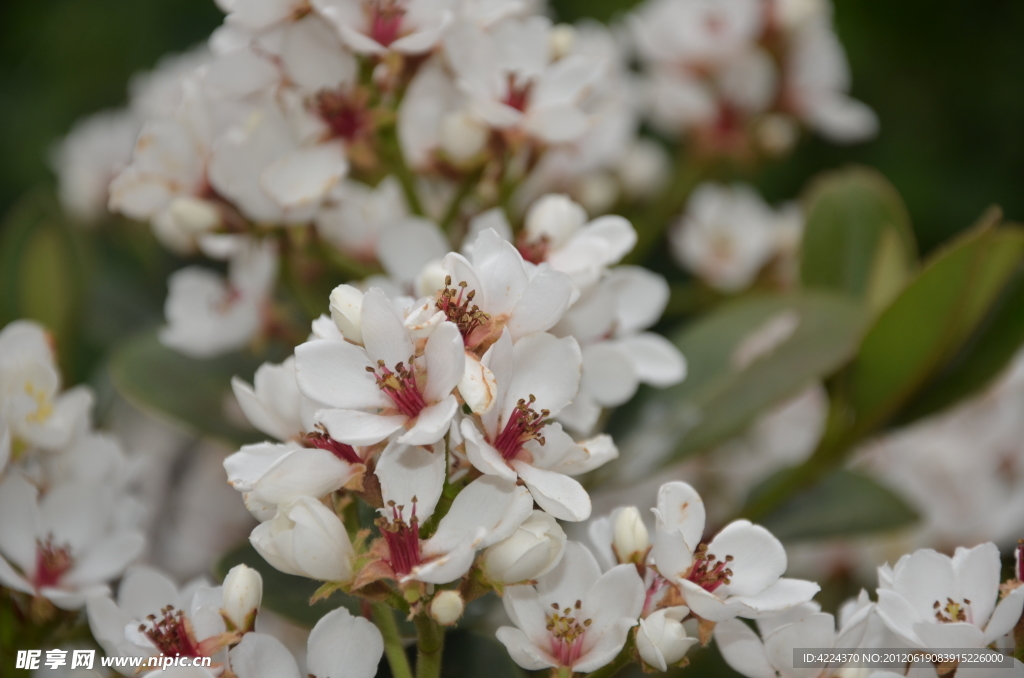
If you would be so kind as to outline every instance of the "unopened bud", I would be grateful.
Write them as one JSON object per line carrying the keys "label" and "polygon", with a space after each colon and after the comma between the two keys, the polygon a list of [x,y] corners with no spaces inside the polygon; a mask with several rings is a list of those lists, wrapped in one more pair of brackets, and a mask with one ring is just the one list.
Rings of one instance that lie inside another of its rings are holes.
{"label": "unopened bud", "polygon": [[174,223],[180,230],[192,234],[202,233],[213,229],[221,223],[221,216],[218,207],[210,201],[188,196],[176,198],[169,206],[170,215]]}
{"label": "unopened bud", "polygon": [[560,23],[552,27],[549,36],[551,51],[551,56],[553,60],[560,59],[570,54],[575,44],[576,30],[571,24]]}
{"label": "unopened bud", "polygon": [[618,183],[609,173],[602,171],[586,173],[577,183],[575,192],[583,207],[591,214],[600,214],[608,212],[614,205],[619,197],[619,188]]}
{"label": "unopened bud", "polygon": [[689,610],[684,606],[660,609],[640,621],[640,627],[636,636],[636,644],[641,657],[645,663],[661,672],[667,671],[669,666],[675,665],[682,660],[689,649],[698,639],[689,637],[682,623],[682,619],[688,614]]}
{"label": "unopened bud", "polygon": [[243,564],[239,564],[229,571],[223,582],[223,608],[222,612],[226,622],[237,631],[245,633],[253,630],[262,597],[262,578],[259,572]]}
{"label": "unopened bud", "polygon": [[525,231],[528,242],[539,242],[546,237],[549,247],[558,248],[587,222],[587,213],[582,207],[564,194],[548,194],[536,201],[527,212],[525,220]]}
{"label": "unopened bud", "polygon": [[339,330],[347,341],[361,345],[363,341],[361,330],[361,309],[363,293],[351,285],[339,285],[330,293],[330,302],[331,316]]}
{"label": "unopened bud", "polygon": [[483,556],[482,565],[485,576],[492,582],[504,584],[513,584],[539,578],[556,566],[561,558],[565,547],[566,535],[555,519],[543,511],[535,510],[520,526],[512,536],[486,549]]}
{"label": "unopened bud", "polygon": [[648,531],[642,520],[639,510],[635,507],[624,507],[618,511],[614,521],[613,530],[613,549],[620,563],[642,563],[651,545]]}
{"label": "unopened bud", "polygon": [[464,611],[465,605],[461,595],[456,590],[445,590],[436,594],[431,602],[429,610],[432,618],[438,623],[442,625],[453,625],[460,619]]}
{"label": "unopened bud", "polygon": [[790,116],[782,114],[772,114],[765,117],[756,128],[757,138],[762,149],[770,156],[780,156],[789,152],[797,142],[799,134],[799,129],[795,120]]}
{"label": "unopened bud", "polygon": [[654,195],[664,186],[670,174],[670,158],[663,146],[653,140],[642,138],[635,141],[628,151],[619,167],[620,180],[626,193],[633,198],[644,198]]}
{"label": "unopened bud", "polygon": [[416,292],[419,297],[432,297],[440,290],[444,288],[446,277],[450,275],[448,271],[444,268],[442,259],[437,259],[427,263],[420,272],[415,281],[415,286]]}
{"label": "unopened bud", "polygon": [[464,162],[479,154],[485,148],[489,135],[489,128],[463,111],[459,111],[445,116],[441,121],[440,139],[441,147],[445,154],[456,162]]}

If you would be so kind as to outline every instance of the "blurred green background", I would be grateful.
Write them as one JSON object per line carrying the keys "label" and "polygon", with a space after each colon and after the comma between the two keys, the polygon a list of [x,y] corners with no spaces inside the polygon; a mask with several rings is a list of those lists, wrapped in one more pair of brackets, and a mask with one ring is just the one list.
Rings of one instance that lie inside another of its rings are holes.
{"label": "blurred green background", "polygon": [[[1017,0],[986,0],[970,3],[947,0],[837,0],[836,26],[852,62],[855,95],[873,106],[880,116],[883,130],[876,141],[852,147],[835,147],[818,140],[807,140],[792,158],[765,171],[758,181],[769,198],[779,200],[795,196],[807,178],[820,169],[854,161],[876,166],[898,187],[909,207],[922,248],[926,251],[968,225],[988,204],[1001,204],[1010,219],[1024,220],[1024,39],[1024,3]],[[18,196],[37,183],[52,180],[47,164],[48,149],[80,115],[124,103],[127,80],[134,71],[151,67],[165,52],[182,50],[203,40],[222,18],[212,0],[35,0],[0,3],[0,208],[3,214]],[[553,5],[561,19],[572,20],[588,15],[606,19],[632,4],[630,0],[554,0]]]}

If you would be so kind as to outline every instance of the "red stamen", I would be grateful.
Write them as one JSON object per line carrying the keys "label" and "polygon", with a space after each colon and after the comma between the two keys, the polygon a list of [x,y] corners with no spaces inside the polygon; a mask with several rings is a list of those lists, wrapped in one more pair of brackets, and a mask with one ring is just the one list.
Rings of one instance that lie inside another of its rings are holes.
{"label": "red stamen", "polygon": [[304,439],[308,446],[329,451],[339,459],[354,464],[362,464],[363,461],[353,447],[347,444],[334,440],[326,432],[315,432],[306,435]]}
{"label": "red stamen", "polygon": [[514,459],[529,440],[537,440],[542,446],[545,442],[545,438],[541,434],[542,429],[548,422],[550,411],[545,409],[538,413],[532,409],[532,405],[536,400],[535,396],[531,394],[528,401],[520,399],[501,432],[492,443],[507,461]]}
{"label": "red stamen", "polygon": [[391,398],[398,410],[410,418],[415,418],[427,405],[416,383],[412,357],[407,368],[401,362],[397,364],[393,372],[387,368],[382,360],[378,362],[378,368],[366,367],[367,371],[374,374],[379,388]]}
{"label": "red stamen", "polygon": [[402,23],[406,10],[397,0],[376,0],[371,2],[369,10],[370,14],[370,37],[386,48],[401,36]]}
{"label": "red stamen", "polygon": [[191,624],[182,611],[176,610],[173,606],[169,605],[161,609],[162,618],[151,615],[147,616],[147,623],[141,624],[137,629],[151,640],[163,656],[177,656],[198,657],[202,655],[192,630]]}
{"label": "red stamen", "polygon": [[415,504],[417,499],[413,498],[412,517],[407,525],[402,517],[402,506],[396,506],[393,501],[389,503],[392,510],[392,517],[390,521],[382,517],[377,520],[377,524],[388,546],[389,552],[389,563],[397,576],[405,575],[422,562],[420,550],[419,528]]}
{"label": "red stamen", "polygon": [[58,585],[63,575],[69,570],[73,563],[68,545],[61,547],[53,545],[53,537],[51,533],[44,542],[37,540],[36,563],[35,571],[32,582],[37,590],[46,587],[54,587]]}
{"label": "red stamen", "polygon": [[435,307],[446,315],[447,319],[457,325],[462,336],[467,342],[471,333],[490,319],[490,315],[481,311],[477,305],[471,303],[475,297],[476,291],[472,290],[467,293],[468,282],[463,281],[457,284],[457,289],[452,287],[452,276],[446,276],[444,289],[438,292]]}
{"label": "red stamen", "polygon": [[529,82],[522,84],[517,83],[514,75],[508,74],[508,92],[504,101],[505,105],[520,111],[525,111],[529,103],[533,83]]}
{"label": "red stamen", "polygon": [[559,608],[558,604],[552,603],[553,613],[548,614],[548,623],[546,627],[550,635],[551,652],[561,666],[572,667],[582,654],[586,630],[592,623],[592,619],[577,620],[581,607],[581,601],[577,600],[574,607]]}
{"label": "red stamen", "polygon": [[518,240],[516,246],[523,259],[535,264],[539,264],[545,261],[550,246],[548,236],[542,236],[538,241],[532,242],[528,241],[525,237],[521,236]]}
{"label": "red stamen", "polygon": [[314,106],[316,111],[328,126],[334,136],[352,141],[366,134],[373,127],[368,106],[368,98],[363,90],[359,89],[349,91],[339,90],[323,90],[316,95]]}
{"label": "red stamen", "polygon": [[690,581],[700,586],[709,592],[713,592],[722,585],[731,583],[730,579],[733,573],[726,565],[733,561],[733,557],[727,555],[723,561],[717,561],[714,555],[707,554],[707,544],[700,544],[694,556],[694,563],[685,578]]}

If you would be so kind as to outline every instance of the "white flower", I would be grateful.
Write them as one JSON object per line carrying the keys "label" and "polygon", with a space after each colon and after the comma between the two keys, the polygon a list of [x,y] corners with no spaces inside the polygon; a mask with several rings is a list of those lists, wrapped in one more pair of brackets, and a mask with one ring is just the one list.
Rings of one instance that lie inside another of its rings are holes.
{"label": "white flower", "polygon": [[466,573],[472,565],[476,551],[508,538],[530,515],[532,504],[527,488],[516,486],[513,480],[485,476],[472,482],[459,493],[432,536],[426,539],[420,537],[418,528],[432,516],[444,486],[446,463],[443,445],[439,444],[433,449],[392,444],[381,455],[376,471],[380,481],[385,507],[379,510],[382,516],[378,522],[386,549],[384,559],[391,571],[389,576],[403,582],[410,580],[441,584],[456,580]]}
{"label": "white flower", "polygon": [[779,218],[752,188],[741,185],[729,187],[707,183],[698,187],[690,198],[685,215],[670,231],[670,242],[677,261],[710,285],[724,292],[736,292],[750,285],[765,264],[775,255],[777,239],[775,231]]}
{"label": "white flower", "polygon": [[12,443],[8,425],[1,417],[0,420],[0,476],[1,478],[10,459]]}
{"label": "white flower", "polygon": [[333,340],[316,340],[301,345],[295,350],[299,388],[306,396],[326,406],[316,416],[335,440],[354,445],[368,445],[380,442],[400,429],[408,429],[397,438],[400,443],[426,445],[438,441],[445,434],[458,406],[453,390],[462,377],[465,360],[459,328],[448,321],[437,324],[421,349],[414,344],[415,338],[405,326],[397,309],[380,289],[373,288],[363,296],[360,315],[361,331],[364,347]]}
{"label": "white flower", "polygon": [[303,397],[297,386],[294,357],[290,356],[282,364],[263,363],[254,374],[254,383],[250,385],[237,377],[232,378],[232,389],[240,406],[250,423],[260,431],[280,441],[299,438],[307,429],[305,423],[317,406]]}
{"label": "white flower", "polygon": [[306,0],[221,0],[227,4],[228,10],[226,23],[238,26],[250,31],[262,31],[300,16],[308,7]]}
{"label": "white flower", "polygon": [[574,396],[578,388],[581,359],[577,342],[570,337],[559,339],[543,332],[525,337],[514,344],[507,332],[485,353],[481,364],[494,375],[497,391],[494,407],[479,417],[479,423],[468,417],[464,419],[461,428],[469,461],[483,473],[515,481],[517,477],[522,479],[541,508],[560,519],[575,521],[585,520],[590,515],[591,505],[589,497],[580,483],[569,476],[584,473],[614,458],[617,452],[607,435],[578,445],[556,424],[548,423]]}
{"label": "white flower", "polygon": [[808,125],[830,140],[841,143],[849,143],[872,138],[877,132],[879,123],[876,115],[868,106],[849,97],[847,93],[850,86],[850,70],[842,47],[830,24],[831,12],[823,12],[812,19],[802,22],[790,37],[791,45],[786,66],[787,98],[794,113],[806,121]]}
{"label": "white flower", "polygon": [[639,621],[640,628],[636,638],[637,648],[643,661],[648,665],[662,672],[667,671],[668,667],[681,661],[691,646],[699,641],[698,639],[689,637],[681,621],[690,613],[686,606],[677,606],[658,610]]}
{"label": "white flower", "polygon": [[259,572],[243,564],[239,564],[230,569],[225,578],[223,584],[223,599],[224,603],[222,611],[225,618],[232,625],[234,629],[244,633],[253,629],[262,598],[263,588],[262,578]]}
{"label": "white flower", "polygon": [[385,227],[408,216],[408,211],[401,185],[395,177],[387,176],[374,187],[350,179],[343,182],[334,191],[334,204],[323,209],[316,216],[317,229],[324,239],[339,249],[360,260],[374,260],[377,256],[379,234]]}
{"label": "white flower", "polygon": [[51,155],[51,163],[58,177],[58,192],[62,207],[73,217],[86,223],[98,220],[107,214],[108,188],[111,181],[131,160],[140,123],[132,113],[125,111],[106,111],[94,114],[77,122]]}
{"label": "white flower", "polygon": [[565,533],[554,518],[543,511],[534,510],[530,516],[518,527],[513,535],[491,546],[485,550],[482,560],[482,569],[488,580],[504,584],[513,584],[536,579],[546,574],[557,565],[563,555],[566,541]]}
{"label": "white flower", "polygon": [[[380,631],[367,619],[354,616],[343,607],[328,613],[320,619],[309,634],[306,659],[308,675],[314,678],[374,678],[385,646]],[[263,633],[249,633],[230,651],[231,669],[238,678],[301,678],[298,665],[291,653],[277,638]]]}
{"label": "white flower", "polygon": [[[871,607],[863,608],[855,618],[850,620],[841,629],[836,629],[836,621],[832,614],[822,613],[815,604],[799,606],[781,615],[758,620],[759,637],[750,627],[735,619],[725,621],[717,625],[714,631],[714,637],[723,657],[732,668],[750,678],[802,678],[808,675],[808,669],[793,668],[794,648],[821,648],[822,652],[834,648],[859,648],[865,629],[865,622]],[[829,675],[843,666],[832,664],[822,675]],[[819,673],[823,669],[813,669]]]}
{"label": "white flower", "polygon": [[637,51],[646,59],[680,65],[713,66],[730,60],[747,49],[759,36],[764,18],[764,10],[759,0],[648,0],[630,19]]}
{"label": "white flower", "polygon": [[258,519],[267,520],[273,517],[279,505],[288,503],[302,497],[319,498],[360,479],[365,469],[362,459],[354,449],[339,443],[333,446],[329,440],[323,442],[324,448],[304,447],[294,442],[284,444],[264,443],[244,446],[224,461],[229,483],[242,494],[246,506]]}
{"label": "white flower", "polygon": [[280,505],[275,516],[255,528],[249,538],[253,546],[267,562],[282,572],[324,581],[348,583],[353,579],[353,562],[355,552],[344,526],[335,513],[316,500],[308,497],[300,497],[289,503]]}
{"label": "white flower", "polygon": [[45,330],[35,322],[21,320],[10,323],[0,332],[0,415],[6,420],[12,440],[54,451],[67,446],[75,436],[87,427],[88,415],[93,403],[92,392],[86,387],[80,386],[61,393],[61,378],[50,347],[50,340]]}
{"label": "white flower", "polygon": [[812,582],[781,577],[787,566],[786,552],[781,543],[764,528],[742,519],[726,525],[708,544],[700,542],[705,526],[705,510],[701,498],[691,486],[682,482],[670,482],[659,488],[656,533],[651,555],[658,572],[679,588],[686,604],[695,615],[711,622],[721,622],[738,616],[752,618],[780,612],[810,600],[820,587]]}
{"label": "white flower", "polygon": [[106,583],[118,577],[128,564],[141,554],[145,542],[141,531],[126,524],[119,514],[130,507],[116,500],[116,495],[97,484],[74,483],[56,486],[40,498],[36,489],[18,474],[8,474],[0,485],[0,583],[7,587],[34,596],[43,596],[62,609],[80,609],[88,596],[107,593]]}
{"label": "white flower", "polygon": [[[93,636],[109,657],[148,657],[152,656],[213,657],[214,668],[225,660],[223,649],[232,640],[237,641],[237,635],[228,633],[220,611],[223,606],[222,587],[213,588],[203,579],[194,580],[180,590],[164,575],[150,567],[137,566],[128,570],[119,586],[117,603],[108,594],[88,598],[88,614],[89,626]],[[125,676],[136,676],[136,669],[124,667],[117,670]],[[146,675],[163,675],[162,671],[153,671]]]}
{"label": "white flower", "polygon": [[574,336],[582,346],[583,371],[579,395],[557,416],[561,422],[575,431],[586,433],[593,429],[604,407],[617,407],[632,398],[641,383],[663,388],[680,382],[686,375],[686,361],[676,347],[660,334],[644,331],[660,318],[669,298],[668,285],[664,278],[641,267],[622,266],[612,269],[566,313],[561,322],[552,329],[557,336]]}
{"label": "white flower", "polygon": [[539,580],[536,586],[518,586],[507,589],[503,598],[505,609],[515,626],[500,627],[496,634],[517,664],[526,670],[540,670],[550,667],[569,667],[575,672],[589,673],[607,664],[622,650],[630,628],[636,625],[644,600],[643,585],[633,565],[620,565],[602,575],[593,555],[582,545],[570,541],[561,560],[553,570]]}
{"label": "white flower", "polygon": [[509,19],[499,23],[488,32],[468,21],[457,22],[445,36],[445,48],[456,75],[457,85],[467,98],[470,113],[483,123],[500,130],[516,130],[547,143],[563,143],[577,138],[587,131],[588,117],[579,106],[588,89],[601,76],[604,63],[576,54],[555,60],[551,47],[551,21],[545,17],[532,16],[524,19]]}
{"label": "white flower", "polygon": [[407,54],[419,54],[430,50],[439,40],[443,30],[452,20],[449,0],[311,0],[315,9],[333,25],[350,49],[358,53],[382,55],[390,50]]}
{"label": "white flower", "polygon": [[929,549],[922,549],[900,559],[892,570],[891,582],[879,581],[877,612],[889,628],[912,646],[934,648],[982,648],[1004,636],[1017,624],[1024,607],[1024,588],[1016,588],[999,601],[1000,567],[999,551],[993,543],[985,543],[970,549],[959,546],[952,558]]}
{"label": "white flower", "polygon": [[196,358],[209,357],[239,349],[249,343],[262,330],[264,309],[268,303],[277,272],[277,255],[273,242],[268,240],[262,243],[252,242],[243,245],[241,251],[230,259],[227,279],[212,271],[198,267],[188,267],[173,273],[168,282],[169,291],[165,306],[165,316],[168,324],[160,330],[160,341],[169,347]]}

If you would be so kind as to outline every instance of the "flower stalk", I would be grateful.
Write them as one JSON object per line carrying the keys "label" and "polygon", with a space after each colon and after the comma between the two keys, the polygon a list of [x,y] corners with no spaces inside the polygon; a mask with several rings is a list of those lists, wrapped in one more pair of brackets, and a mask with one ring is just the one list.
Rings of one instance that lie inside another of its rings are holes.
{"label": "flower stalk", "polygon": [[389,664],[392,674],[396,678],[413,678],[412,671],[402,643],[398,627],[391,609],[385,603],[373,603],[372,610],[373,620],[379,630],[384,640],[384,652]]}
{"label": "flower stalk", "polygon": [[417,645],[416,678],[438,678],[441,674],[441,669],[444,641],[444,631],[442,627],[430,618],[428,614],[424,613],[417,616],[414,620],[418,635]]}

